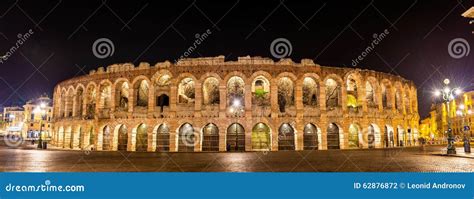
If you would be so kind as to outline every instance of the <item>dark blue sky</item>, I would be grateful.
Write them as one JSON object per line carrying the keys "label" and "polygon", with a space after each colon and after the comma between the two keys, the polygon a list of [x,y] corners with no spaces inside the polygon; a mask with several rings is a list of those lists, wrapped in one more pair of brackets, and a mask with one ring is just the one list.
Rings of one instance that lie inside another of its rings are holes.
{"label": "dark blue sky", "polygon": [[[472,45],[474,25],[468,25],[469,20],[462,17],[462,13],[473,5],[473,1],[390,1],[314,1],[310,2],[296,1],[191,1],[108,1],[104,2],[66,1],[2,1],[0,8],[0,54],[5,54],[16,42],[19,34],[23,35],[31,29],[34,33],[10,56],[0,64],[0,106],[16,104],[44,93],[51,94],[54,86],[60,81],[76,76],[95,68],[121,62],[135,62],[146,61],[152,64],[160,61],[177,59],[194,41],[196,34],[203,34],[208,28],[213,32],[190,57],[226,55],[227,60],[246,55],[272,57],[268,47],[275,38],[287,38],[294,48],[290,57],[297,62],[302,58],[310,58],[320,65],[352,67],[351,62],[372,42],[374,34],[380,34],[386,29],[390,32],[358,66],[363,68],[392,73],[414,81],[418,88],[420,115],[425,116],[432,100],[431,91],[446,77],[453,79],[453,84],[472,90],[474,69],[472,53],[457,60],[448,54],[448,45],[453,39],[462,38]],[[111,57],[100,59],[92,55],[92,45],[98,38],[108,38],[115,44],[115,51]]]}

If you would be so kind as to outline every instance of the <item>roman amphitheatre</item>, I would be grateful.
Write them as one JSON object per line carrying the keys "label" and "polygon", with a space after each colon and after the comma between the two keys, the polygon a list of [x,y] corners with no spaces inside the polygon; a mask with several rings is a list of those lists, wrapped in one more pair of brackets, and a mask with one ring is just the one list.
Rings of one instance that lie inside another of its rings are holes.
{"label": "roman amphitheatre", "polygon": [[81,150],[139,151],[146,152],[257,151],[366,149],[418,145],[418,112],[417,91],[413,82],[391,74],[363,69],[317,65],[310,59],[303,59],[298,63],[288,59],[275,60],[259,57],[239,57],[236,61],[226,60],[224,56],[216,57],[188,58],[174,63],[166,61],[153,65],[143,62],[136,66],[130,63],[116,64],[98,68],[85,75],[62,81],[54,88],[54,120],[51,144],[63,148]]}

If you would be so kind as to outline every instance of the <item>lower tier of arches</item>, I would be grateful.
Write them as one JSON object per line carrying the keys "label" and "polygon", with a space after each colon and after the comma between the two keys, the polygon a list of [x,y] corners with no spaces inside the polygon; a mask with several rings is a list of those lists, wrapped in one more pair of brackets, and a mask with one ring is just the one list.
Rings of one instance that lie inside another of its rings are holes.
{"label": "lower tier of arches", "polygon": [[168,151],[177,152],[216,151],[259,151],[304,150],[361,149],[400,147],[418,145],[418,131],[413,121],[407,121],[401,120],[397,122],[386,123],[382,121],[330,120],[323,122],[315,120],[301,120],[297,121],[287,120],[274,121],[266,119],[251,121],[239,118],[232,120],[200,120],[196,121],[176,120],[166,120],[160,121],[154,120],[143,122],[130,120],[90,121],[68,121],[55,123],[52,135],[52,144],[58,147],[73,149],[124,151]]}

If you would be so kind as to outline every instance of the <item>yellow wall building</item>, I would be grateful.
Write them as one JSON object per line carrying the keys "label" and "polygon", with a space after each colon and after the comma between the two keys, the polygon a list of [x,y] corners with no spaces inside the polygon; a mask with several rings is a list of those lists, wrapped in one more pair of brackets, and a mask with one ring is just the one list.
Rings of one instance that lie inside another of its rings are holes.
{"label": "yellow wall building", "polygon": [[51,128],[52,112],[51,99],[46,96],[42,96],[36,99],[28,101],[23,107],[24,111],[24,125],[22,133],[23,138],[32,139],[38,138],[40,130],[41,128],[42,134],[42,138],[45,139],[50,138]]}
{"label": "yellow wall building", "polygon": [[[449,104],[449,116],[451,119],[451,128],[453,129],[453,133],[457,140],[457,141],[461,141],[464,135],[464,126],[469,126],[469,130],[467,130],[467,135],[472,138],[474,134],[473,132],[474,120],[474,110],[473,105],[474,91],[470,91],[458,96],[453,100]],[[447,116],[448,116],[446,105],[442,103],[432,104],[432,106],[429,117],[426,118],[421,121],[420,128],[421,136],[427,139],[432,139],[437,141],[442,140],[444,141],[446,136],[446,132],[448,128]]]}

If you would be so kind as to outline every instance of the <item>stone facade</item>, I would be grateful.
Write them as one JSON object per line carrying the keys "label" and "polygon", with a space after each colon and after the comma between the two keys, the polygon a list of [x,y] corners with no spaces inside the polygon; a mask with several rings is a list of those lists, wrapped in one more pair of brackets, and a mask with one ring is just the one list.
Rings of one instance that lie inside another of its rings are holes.
{"label": "stone facade", "polygon": [[418,112],[417,91],[413,82],[394,75],[363,69],[321,66],[306,58],[298,64],[287,58],[276,62],[268,58],[254,57],[239,57],[237,61],[225,61],[223,56],[215,57],[184,59],[175,63],[161,62],[151,66],[147,63],[140,63],[137,67],[130,63],[110,65],[105,69],[101,67],[87,75],[65,80],[56,86],[54,92],[54,105],[53,144],[59,147],[77,149],[147,151],[236,151],[327,149],[376,148],[417,145]]}

